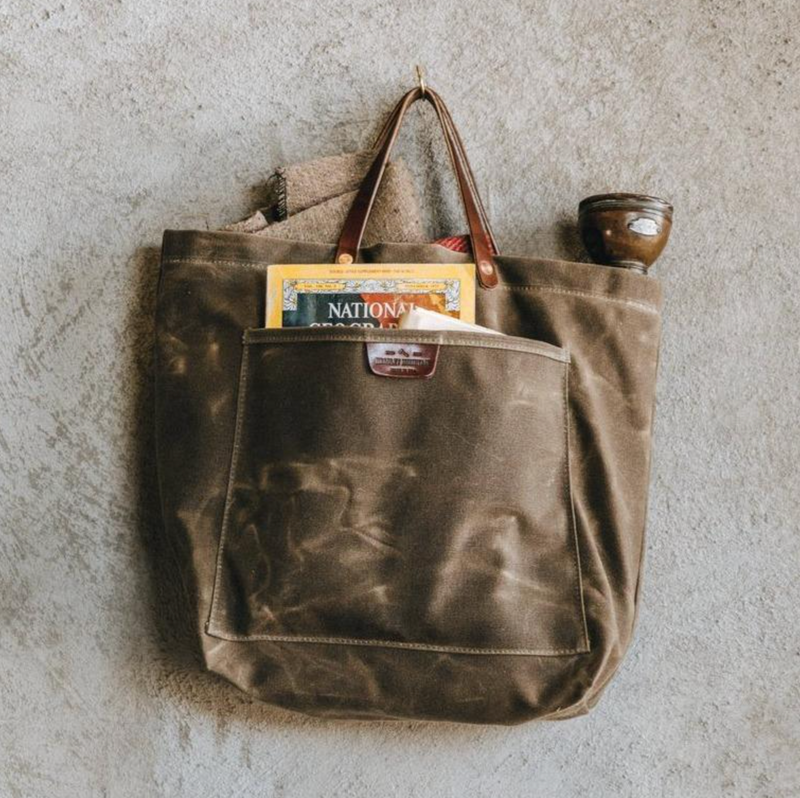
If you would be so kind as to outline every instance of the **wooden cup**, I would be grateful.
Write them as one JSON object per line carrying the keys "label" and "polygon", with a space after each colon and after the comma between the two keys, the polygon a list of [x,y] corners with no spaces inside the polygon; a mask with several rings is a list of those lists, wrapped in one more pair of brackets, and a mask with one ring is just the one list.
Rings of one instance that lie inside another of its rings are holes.
{"label": "wooden cup", "polygon": [[611,193],[589,196],[579,203],[579,230],[585,247],[594,261],[600,264],[626,268],[645,274],[661,253],[666,245],[671,230],[673,208],[671,204],[656,197],[638,194],[620,193]]}

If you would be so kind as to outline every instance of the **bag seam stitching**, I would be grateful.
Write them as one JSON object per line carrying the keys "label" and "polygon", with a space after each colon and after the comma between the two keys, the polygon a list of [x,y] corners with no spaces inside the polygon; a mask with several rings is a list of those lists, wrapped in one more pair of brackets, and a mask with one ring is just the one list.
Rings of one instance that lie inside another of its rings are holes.
{"label": "bag seam stitching", "polygon": [[207,635],[234,642],[261,641],[342,645],[353,645],[369,647],[397,648],[418,650],[447,652],[482,655],[523,655],[534,656],[563,655],[589,653],[590,649],[585,647],[558,649],[496,648],[477,648],[457,646],[445,644],[440,645],[414,642],[336,637],[268,634],[246,635],[233,634],[222,631],[214,632],[209,629]]}
{"label": "bag seam stitching", "polygon": [[[621,304],[655,315],[660,315],[660,311],[657,306],[644,302],[612,296],[604,293],[561,288],[544,284],[533,283],[521,284],[499,283],[493,289],[511,290],[534,290],[549,291],[555,293],[593,298]],[[175,263],[225,265],[235,266],[242,265],[262,266],[267,265],[264,261],[212,259],[198,258],[177,258],[167,257],[162,259],[162,263]]]}
{"label": "bag seam stitching", "polygon": [[219,594],[221,590],[221,583],[222,564],[224,557],[224,546],[228,531],[230,509],[233,503],[233,493],[238,466],[241,434],[245,407],[245,398],[247,391],[247,378],[249,363],[248,347],[242,347],[242,364],[237,405],[237,417],[234,432],[234,438],[223,519],[216,561],[211,603],[206,627],[206,631],[219,623]]}
{"label": "bag seam stitching", "polygon": [[565,471],[565,496],[568,512],[568,524],[572,533],[573,543],[572,547],[576,581],[575,590],[581,617],[583,643],[587,651],[591,649],[589,641],[583,587],[582,571],[580,563],[580,551],[576,523],[573,499],[570,460],[570,435],[569,414],[570,410],[569,397],[569,364],[567,363],[564,368],[563,388],[565,451],[564,467]]}
{"label": "bag seam stitching", "polygon": [[[245,331],[244,345],[254,345],[268,343],[280,343],[329,341],[342,342],[371,343],[382,343],[393,339],[380,339],[373,340],[357,335],[332,334],[312,335],[269,335],[276,331],[269,328],[256,328]],[[564,363],[569,363],[569,354],[564,355],[554,352],[544,351],[534,346],[529,346],[523,343],[515,344],[493,343],[483,339],[462,339],[454,340],[438,339],[430,340],[411,331],[405,340],[411,343],[430,343],[448,346],[468,346],[538,355]]]}
{"label": "bag seam stitching", "polygon": [[537,284],[533,283],[520,285],[508,284],[500,284],[496,287],[500,289],[512,291],[514,290],[547,291],[554,293],[600,299],[614,303],[621,304],[634,308],[653,315],[660,315],[660,311],[656,306],[634,300],[617,297],[602,293],[562,288],[545,284]]}

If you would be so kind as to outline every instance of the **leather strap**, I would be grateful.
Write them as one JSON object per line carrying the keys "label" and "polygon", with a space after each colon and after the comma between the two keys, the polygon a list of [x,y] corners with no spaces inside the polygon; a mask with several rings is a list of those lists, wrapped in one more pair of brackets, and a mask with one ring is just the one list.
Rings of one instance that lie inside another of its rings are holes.
{"label": "leather strap", "polygon": [[346,219],[336,250],[336,262],[348,263],[356,261],[365,228],[387,164],[406,112],[413,103],[420,99],[425,99],[433,106],[439,120],[459,187],[470,233],[470,243],[476,264],[478,280],[483,288],[492,288],[498,284],[497,269],[493,253],[497,248],[486,218],[485,210],[477,192],[474,176],[466,158],[463,143],[457,133],[451,117],[439,95],[431,89],[416,87],[404,95],[394,110],[379,136],[377,144],[378,152],[358,192]]}
{"label": "leather strap", "polygon": [[[442,118],[447,125],[450,137],[445,136],[445,141],[454,171],[456,167],[454,157],[460,157],[461,161],[471,185],[484,226],[491,242],[494,253],[498,252],[497,244],[486,212],[476,185],[475,179],[462,141],[447,107],[436,92],[429,90],[432,94],[431,98],[436,105],[441,123]],[[382,147],[385,142],[392,125],[395,121],[400,104],[399,103],[387,119],[373,146],[376,151]]]}
{"label": "leather strap", "polygon": [[461,157],[463,166],[470,183],[471,187],[487,233],[492,244],[494,253],[497,254],[498,249],[490,223],[477,188],[477,184],[468,159],[466,153],[463,143],[456,127],[446,106],[438,95],[434,94],[434,97],[438,98],[440,102],[441,110],[446,121],[457,150]]}

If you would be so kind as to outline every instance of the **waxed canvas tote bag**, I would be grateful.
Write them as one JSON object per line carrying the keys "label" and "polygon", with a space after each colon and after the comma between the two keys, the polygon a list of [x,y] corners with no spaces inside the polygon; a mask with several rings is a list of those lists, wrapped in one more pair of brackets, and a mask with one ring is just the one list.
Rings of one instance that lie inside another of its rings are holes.
{"label": "waxed canvas tote bag", "polygon": [[[417,87],[402,98],[379,137],[374,161],[356,195],[337,244],[312,244],[233,232],[168,231],[164,234],[157,306],[156,376],[157,460],[165,533],[189,552],[184,579],[196,586],[196,626],[207,667],[262,701],[315,715],[367,719],[408,718],[502,724],[582,715],[595,704],[629,647],[637,611],[645,528],[660,325],[661,289],[657,280],[624,269],[500,254],[452,119],[436,91]],[[505,334],[350,327],[265,329],[265,281],[272,264],[352,263],[476,263],[476,322]],[[420,98],[431,104],[439,118],[469,225],[469,251],[462,254],[428,243],[359,245],[406,109]],[[436,370],[419,378],[393,379],[371,368],[371,353],[386,345],[410,347]]]}

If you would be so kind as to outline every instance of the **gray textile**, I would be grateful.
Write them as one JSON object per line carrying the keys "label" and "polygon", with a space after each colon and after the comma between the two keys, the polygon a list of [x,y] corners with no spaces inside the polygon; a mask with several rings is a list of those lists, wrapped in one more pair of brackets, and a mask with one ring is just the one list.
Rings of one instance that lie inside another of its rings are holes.
{"label": "gray textile", "polygon": [[375,154],[374,150],[365,150],[317,159],[313,161],[281,167],[276,172],[276,177],[279,183],[279,196],[282,206],[278,211],[282,213],[278,218],[284,219],[334,197],[356,190],[371,164]]}
{"label": "gray textile", "polygon": [[[270,187],[274,200],[274,205],[260,209],[242,221],[226,226],[224,230],[313,243],[335,243],[354,198],[358,187],[374,157],[372,149],[358,152],[323,158],[278,169],[272,179]],[[365,247],[378,242],[418,243],[426,240],[411,176],[404,163],[396,161],[389,164],[364,236]]]}

